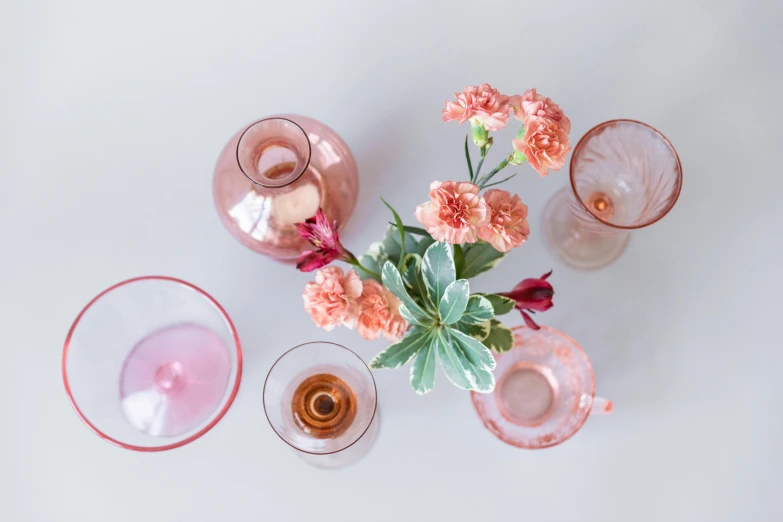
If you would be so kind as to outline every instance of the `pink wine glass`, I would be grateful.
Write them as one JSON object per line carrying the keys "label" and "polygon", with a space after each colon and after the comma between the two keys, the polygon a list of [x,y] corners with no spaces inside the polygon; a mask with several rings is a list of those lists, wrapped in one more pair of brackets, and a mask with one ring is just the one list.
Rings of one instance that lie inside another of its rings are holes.
{"label": "pink wine glass", "polygon": [[377,393],[374,379],[369,369],[359,356],[345,347],[327,342],[311,342],[296,347],[283,354],[271,368],[265,382],[263,392],[263,404],[269,424],[281,439],[295,449],[300,457],[310,464],[322,468],[341,468],[354,463],[364,457],[374,444],[378,434]]}
{"label": "pink wine glass", "polygon": [[206,292],[184,281],[162,276],[147,276],[120,282],[100,293],[88,303],[75,319],[66,338],[62,359],[62,370],[66,393],[77,414],[90,429],[105,440],[124,448],[139,451],[161,451],[176,448],[195,440],[211,429],[226,414],[238,391],[241,377],[242,355],[238,334],[225,310]]}
{"label": "pink wine glass", "polygon": [[562,189],[551,198],[543,213],[543,235],[548,248],[556,254],[568,265],[583,269],[600,268],[616,260],[626,248],[632,230],[648,226],[660,220],[672,209],[680,194],[682,183],[682,167],[677,153],[670,141],[653,127],[637,121],[620,119],[604,122],[591,129],[577,144],[571,157],[570,170],[571,187]]}
{"label": "pink wine glass", "polygon": [[501,440],[513,446],[528,449],[539,449],[554,446],[570,438],[580,429],[590,414],[610,413],[614,407],[610,401],[595,397],[595,384],[593,371],[588,358],[575,341],[558,331],[547,327],[535,330],[522,326],[513,329],[515,333],[515,345],[511,351],[495,355],[497,366],[495,372],[498,378],[494,392],[490,394],[471,392],[472,403],[485,427]]}

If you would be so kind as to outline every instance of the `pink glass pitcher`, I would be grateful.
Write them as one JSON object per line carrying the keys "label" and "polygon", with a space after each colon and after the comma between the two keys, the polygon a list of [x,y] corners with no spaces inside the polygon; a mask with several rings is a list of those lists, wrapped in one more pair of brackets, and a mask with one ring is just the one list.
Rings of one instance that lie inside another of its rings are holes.
{"label": "pink glass pitcher", "polygon": [[485,427],[501,440],[513,446],[529,449],[539,449],[556,445],[570,438],[580,429],[590,414],[604,414],[612,411],[613,406],[610,401],[595,397],[595,382],[592,367],[586,355],[572,339],[560,332],[547,327],[536,330],[525,327],[516,327],[515,331],[515,345],[511,351],[495,355],[497,362],[495,373],[498,379],[494,392],[489,394],[471,393],[472,402]]}

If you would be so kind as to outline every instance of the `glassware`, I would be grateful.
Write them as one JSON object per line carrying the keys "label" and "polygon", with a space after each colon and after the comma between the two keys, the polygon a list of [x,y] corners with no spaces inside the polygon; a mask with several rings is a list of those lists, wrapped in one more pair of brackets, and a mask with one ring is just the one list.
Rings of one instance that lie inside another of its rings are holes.
{"label": "glassware", "polygon": [[515,335],[515,345],[511,351],[495,355],[497,366],[495,372],[498,378],[494,392],[490,394],[471,392],[472,403],[485,427],[501,440],[513,446],[529,449],[539,449],[556,445],[570,438],[580,429],[590,414],[610,413],[614,407],[610,401],[595,397],[595,384],[593,371],[587,356],[573,340],[562,333],[547,327],[536,330],[523,326],[513,328]]}
{"label": "glassware", "polygon": [[307,243],[299,237],[294,225],[315,215],[319,207],[323,208],[328,218],[343,227],[351,216],[358,196],[358,175],[355,161],[346,143],[331,129],[318,121],[302,116],[287,115],[262,119],[242,129],[230,139],[218,158],[213,179],[213,196],[221,220],[226,227],[241,243],[255,251],[283,262],[294,262],[302,251],[307,249]]}
{"label": "glassware", "polygon": [[300,345],[286,352],[272,366],[264,384],[263,401],[265,412],[271,426],[281,439],[298,451],[298,455],[312,465],[331,469],[344,467],[361,459],[372,447],[378,433],[377,394],[374,379],[369,369],[357,354],[342,346],[326,342],[313,342]]}
{"label": "glassware", "polygon": [[66,338],[62,359],[62,372],[66,393],[78,416],[96,434],[109,442],[124,448],[139,451],[160,451],[176,448],[195,440],[211,429],[229,409],[238,391],[241,378],[242,354],[238,335],[226,311],[206,292],[184,281],[164,276],[148,276],[126,280],[108,288],[91,300],[75,319]]}
{"label": "glassware", "polygon": [[662,218],[672,209],[680,194],[682,181],[682,167],[677,153],[670,141],[654,128],[638,121],[621,119],[604,122],[591,129],[577,144],[571,157],[570,168],[571,187],[562,189],[551,198],[543,213],[543,235],[549,250],[558,255],[563,262],[576,268],[587,269],[600,268],[616,260],[626,248],[631,230],[649,226]]}

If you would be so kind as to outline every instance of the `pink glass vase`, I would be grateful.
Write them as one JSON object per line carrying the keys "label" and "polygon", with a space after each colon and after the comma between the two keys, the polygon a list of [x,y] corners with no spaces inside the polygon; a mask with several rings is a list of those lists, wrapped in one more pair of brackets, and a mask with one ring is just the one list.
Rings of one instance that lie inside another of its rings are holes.
{"label": "pink glass vase", "polygon": [[343,227],[351,215],[358,197],[358,175],[355,161],[346,143],[331,129],[318,121],[299,115],[285,115],[262,119],[238,131],[229,141],[220,154],[215,169],[213,184],[213,193],[217,211],[225,227],[244,245],[257,252],[283,262],[293,262],[308,245],[299,236],[294,225],[315,215],[319,207],[323,208],[328,218]]}
{"label": "pink glass vase", "polygon": [[76,413],[91,430],[106,441],[127,449],[149,452],[173,449],[196,440],[217,424],[230,407],[239,389],[242,370],[242,353],[237,333],[225,310],[206,292],[184,281],[164,276],[147,276],[120,282],[102,292],[88,303],[75,319],[67,336],[62,357],[62,372],[66,393]]}
{"label": "pink glass vase", "polygon": [[528,449],[539,449],[554,446],[570,438],[582,427],[589,415],[610,413],[614,407],[610,401],[595,397],[595,380],[590,361],[575,341],[562,333],[547,327],[536,330],[526,327],[518,327],[514,329],[515,345],[511,351],[495,355],[497,384],[492,394],[471,393],[471,398],[475,409],[485,427],[501,440],[516,447]]}
{"label": "pink glass vase", "polygon": [[663,218],[673,207],[679,196],[682,184],[682,167],[677,153],[670,141],[652,126],[633,120],[612,120],[600,124],[588,131],[575,147],[570,162],[570,186],[561,190],[551,198],[543,213],[542,230],[547,247],[568,265],[583,269],[595,269],[610,264],[622,254],[629,240],[631,230],[648,226]]}

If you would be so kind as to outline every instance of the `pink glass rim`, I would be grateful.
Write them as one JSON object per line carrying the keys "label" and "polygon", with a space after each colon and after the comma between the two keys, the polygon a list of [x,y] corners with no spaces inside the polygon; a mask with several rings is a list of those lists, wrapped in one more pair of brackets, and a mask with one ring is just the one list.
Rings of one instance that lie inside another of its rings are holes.
{"label": "pink glass rim", "polygon": [[[584,209],[595,219],[604,224],[613,228],[631,230],[642,228],[653,224],[666,216],[676,203],[680,195],[682,187],[682,165],[678,154],[672,143],[659,131],[650,125],[640,121],[631,119],[614,119],[606,121],[595,126],[585,133],[574,148],[570,161],[569,168],[569,174],[572,191],[577,200]],[[609,222],[597,216],[590,211],[588,207],[578,194],[574,177],[574,160],[585,140],[601,129],[616,123],[631,123],[641,125],[653,131],[664,141],[674,154],[676,160],[678,175],[678,184],[677,193],[663,212],[652,220],[638,225],[620,225]]]}
{"label": "pink glass rim", "polygon": [[238,167],[245,177],[254,184],[266,187],[268,186],[253,179],[250,175],[248,175],[242,167],[239,155],[239,148],[242,141],[248,131],[253,127],[258,124],[266,121],[277,120],[289,122],[299,128],[307,141],[308,147],[308,152],[305,164],[301,167],[300,172],[296,175],[291,177],[292,179],[285,184],[277,185],[271,185],[267,188],[281,188],[290,185],[300,178],[306,171],[310,163],[312,155],[312,146],[308,134],[301,126],[291,119],[277,116],[273,116],[258,120],[248,125],[239,137],[237,141],[236,154],[235,152]]}
{"label": "pink glass rim", "polygon": [[[283,353],[274,363],[267,374],[262,391],[262,403],[264,408],[264,412],[270,426],[280,439],[297,451],[308,454],[319,456],[331,455],[346,450],[362,439],[369,429],[373,422],[377,411],[377,386],[372,373],[358,354],[346,347],[338,344],[326,341],[312,341],[295,346]],[[266,402],[264,400],[265,392],[269,377],[277,364],[281,360],[287,355],[295,350],[305,347],[313,344],[329,344],[347,351],[354,355],[367,369],[372,381],[375,392],[375,401],[372,415],[364,431],[350,444],[338,450],[322,453],[306,451],[292,444],[281,435],[277,431],[273,426],[267,410]]]}
{"label": "pink glass rim", "polygon": [[[570,439],[574,434],[580,430],[590,415],[590,411],[588,411],[577,425],[560,440],[552,443],[533,447],[521,445],[497,435],[494,431],[490,430],[497,438],[510,445],[524,449],[543,449],[556,446]],[[587,362],[591,380],[591,399],[594,400],[595,396],[595,378],[593,369],[589,359],[578,343],[575,342],[572,338],[558,330],[547,326],[540,326],[540,330],[545,330],[561,336],[569,341],[584,357]],[[480,411],[477,405],[476,396],[477,392],[471,392],[471,401],[477,413]],[[524,325],[510,328],[512,331],[516,331],[530,328]],[[479,414],[482,423],[488,430],[490,427],[486,419]]]}
{"label": "pink glass rim", "polygon": [[[221,305],[209,294],[193,284],[176,278],[165,276],[142,276],[125,280],[117,283],[104,290],[94,297],[78,314],[69,330],[65,341],[62,358],[62,375],[66,393],[69,401],[78,416],[87,427],[105,441],[126,449],[143,452],[154,452],[170,450],[183,446],[198,439],[213,428],[224,416],[232,404],[238,392],[241,380],[242,370],[242,351],[238,334],[229,316]],[[198,432],[184,440],[171,444],[160,446],[137,446],[124,443],[107,435],[101,431],[87,419],[74,400],[67,377],[66,362],[72,336],[79,322],[86,311],[103,296],[120,287],[137,282],[151,280],[166,281],[180,284],[192,289],[208,299],[220,312],[225,319],[233,337],[237,353],[237,366],[235,382],[228,400],[216,417],[206,426]]]}

